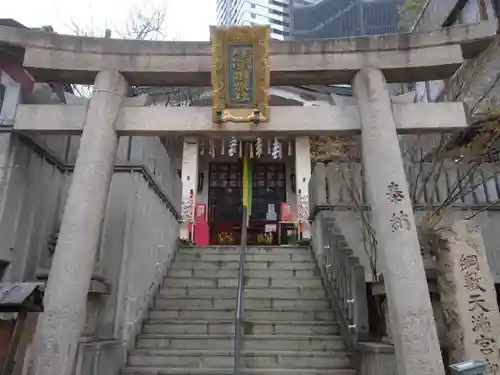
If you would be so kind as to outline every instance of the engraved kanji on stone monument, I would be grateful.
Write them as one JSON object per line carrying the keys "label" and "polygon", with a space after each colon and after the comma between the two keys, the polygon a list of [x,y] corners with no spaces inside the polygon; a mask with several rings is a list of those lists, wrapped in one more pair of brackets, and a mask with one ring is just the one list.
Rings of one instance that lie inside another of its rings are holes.
{"label": "engraved kanji on stone monument", "polygon": [[410,228],[410,223],[409,218],[407,213],[406,213],[402,210],[398,211],[400,212],[394,213],[393,213],[391,218],[390,221],[392,232],[397,232],[403,230],[409,230]]}
{"label": "engraved kanji on stone monument", "polygon": [[440,289],[443,306],[447,320],[450,340],[452,344],[451,355],[454,362],[465,360],[483,360],[488,364],[486,374],[499,374],[500,362],[498,339],[500,331],[500,318],[493,281],[490,272],[480,231],[474,223],[469,221],[458,221],[453,225],[452,229],[445,231],[442,236],[447,242],[449,248],[440,250],[440,260],[443,279],[452,282],[454,288],[448,288],[441,284]]}
{"label": "engraved kanji on stone monument", "polygon": [[404,197],[403,191],[397,183],[393,181],[392,180],[388,186],[388,190],[386,194],[388,199],[389,203],[399,203],[403,201]]}

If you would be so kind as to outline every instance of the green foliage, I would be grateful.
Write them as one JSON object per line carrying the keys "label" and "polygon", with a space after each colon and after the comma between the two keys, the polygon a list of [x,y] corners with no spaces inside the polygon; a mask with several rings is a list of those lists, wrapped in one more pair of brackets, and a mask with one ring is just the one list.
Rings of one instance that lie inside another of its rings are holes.
{"label": "green foliage", "polygon": [[399,27],[401,31],[410,31],[415,21],[419,15],[428,0],[406,0],[403,4],[398,6],[398,12],[400,20],[399,23]]}

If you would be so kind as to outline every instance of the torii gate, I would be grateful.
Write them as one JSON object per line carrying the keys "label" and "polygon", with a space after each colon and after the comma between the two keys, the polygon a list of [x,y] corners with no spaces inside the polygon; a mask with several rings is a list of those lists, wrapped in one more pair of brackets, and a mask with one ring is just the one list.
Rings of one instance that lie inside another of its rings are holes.
{"label": "torii gate", "polygon": [[[462,64],[464,57],[487,38],[495,34],[496,23],[453,28],[428,34],[357,38],[339,41],[275,42],[270,56],[271,84],[353,83],[357,107],[292,107],[269,108],[268,122],[214,123],[212,111],[204,108],[139,108],[131,105],[135,100],[124,98],[128,84],[206,85],[210,67],[207,63],[207,45],[200,43],[184,46],[184,55],[180,55],[179,44],[127,41],[115,41],[63,36],[23,30],[0,30],[0,39],[25,47],[25,66],[38,78],[89,84],[89,78],[95,77],[93,94],[88,106],[77,107],[60,105],[19,106],[13,131],[61,134],[83,134],[63,217],[59,239],[48,282],[45,300],[45,312],[40,316],[37,336],[35,375],[69,375],[73,366],[74,354],[84,322],[87,292],[99,239],[100,227],[105,210],[119,135],[194,135],[211,133],[329,135],[361,132],[364,168],[379,248],[383,253],[383,269],[389,303],[391,328],[395,342],[398,373],[402,375],[444,374],[439,344],[397,134],[462,129],[468,125],[462,103],[416,104],[392,104],[385,81],[416,81],[447,78]],[[391,199],[391,187],[398,187],[398,199]],[[175,51],[168,57],[164,57],[167,51]]]}

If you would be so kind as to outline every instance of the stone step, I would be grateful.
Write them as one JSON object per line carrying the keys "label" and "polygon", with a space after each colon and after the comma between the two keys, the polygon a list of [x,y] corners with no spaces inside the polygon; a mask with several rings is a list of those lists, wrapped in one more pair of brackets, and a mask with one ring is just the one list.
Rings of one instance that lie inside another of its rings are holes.
{"label": "stone step", "polygon": [[[261,252],[253,254],[246,254],[245,260],[248,262],[261,261],[259,262],[275,261],[279,261],[283,262],[294,261],[298,262],[303,261],[314,261],[311,252],[304,252],[298,251],[289,253],[283,252]],[[176,261],[199,261],[203,262],[207,261],[238,262],[240,258],[239,253],[225,253],[201,252],[197,253],[179,252],[176,257]]]}
{"label": "stone step", "polygon": [[[203,368],[199,369],[183,368],[147,367],[134,367],[126,367],[121,373],[123,375],[233,375],[235,371],[231,368],[217,369],[211,369]],[[329,370],[323,369],[319,370],[315,369],[241,369],[240,374],[243,375],[356,375],[355,371],[351,369],[337,369]]]}
{"label": "stone step", "polygon": [[[244,325],[245,334],[270,335],[280,335],[284,334],[291,335],[337,335],[341,332],[336,322],[302,321],[246,321]],[[144,325],[143,332],[148,333],[181,334],[234,334],[234,320],[227,320],[197,321],[189,320],[185,321],[181,320],[150,320]]]}
{"label": "stone step", "polygon": [[[258,368],[265,368],[269,369],[280,368],[337,369],[347,368],[351,367],[351,359],[346,351],[326,351],[322,352],[306,351],[256,351],[250,352],[242,351],[240,366],[247,369]],[[189,350],[185,351],[179,350],[135,350],[130,355],[128,361],[130,366],[193,368],[232,368],[234,364],[234,356],[232,351],[194,351]]]}
{"label": "stone step", "polygon": [[[290,270],[256,269],[245,269],[245,277],[268,278],[282,278],[286,279],[295,278],[316,278],[320,276],[316,269],[304,270]],[[238,278],[239,269],[173,269],[168,272],[168,277],[183,277],[218,278]]]}
{"label": "stone step", "polygon": [[311,336],[293,335],[246,335],[242,341],[242,350],[248,351],[257,350],[266,350],[297,351],[322,351],[345,350],[345,345],[342,336],[325,336],[315,335]]}
{"label": "stone step", "polygon": [[[311,336],[289,335],[246,335],[242,343],[242,350],[247,351],[260,350],[264,351],[268,350],[297,351],[322,351],[345,350],[345,345],[341,336]],[[139,335],[136,345],[136,349],[189,350],[219,350],[230,351],[234,346],[234,335],[197,335],[145,334],[143,333]]]}
{"label": "stone step", "polygon": [[321,335],[336,335],[340,334],[340,328],[337,322],[331,321],[247,321],[244,324],[244,331],[246,335],[304,335],[308,336]]}
{"label": "stone step", "polygon": [[[245,298],[256,298],[260,297],[279,298],[303,298],[308,299],[325,298],[325,293],[323,288],[253,288],[246,287],[244,290],[245,294]],[[159,296],[166,297],[190,297],[194,298],[201,297],[217,297],[236,296],[237,292],[237,288],[235,287],[228,288],[222,287],[215,288],[205,287],[165,287],[160,290]]]}
{"label": "stone step", "polygon": [[[283,262],[275,261],[245,261],[245,270],[258,270],[262,269],[277,270],[312,270],[316,269],[316,262],[311,260],[312,261],[302,261],[298,262],[292,261]],[[172,270],[192,269],[196,270],[231,269],[239,269],[239,261],[202,261],[204,262],[196,261],[189,261],[175,260],[172,266]]]}
{"label": "stone step", "polygon": [[[190,368],[174,368],[156,367],[128,366],[123,370],[121,371],[121,375],[233,375],[234,370],[226,368],[224,369]],[[343,373],[338,375],[344,375]]]}
{"label": "stone step", "polygon": [[[335,312],[322,310],[320,311],[283,311],[264,309],[255,310],[245,309],[245,319],[252,321],[258,320],[273,321],[331,321],[335,319]],[[235,318],[235,310],[221,310],[211,309],[209,310],[154,310],[150,311],[149,316],[150,320],[178,319],[183,320],[230,320]]]}
{"label": "stone step", "polygon": [[175,367],[180,368],[189,367],[194,369],[201,368],[232,368],[234,364],[234,356],[232,351],[221,351],[209,350],[205,351],[189,350],[151,350],[144,349],[140,350],[135,350],[129,355],[128,364],[131,366],[164,367]]}
{"label": "stone step", "polygon": [[[310,254],[311,252],[310,248],[306,247],[284,246],[261,246],[263,247],[255,246],[248,246],[246,250],[246,254],[276,253],[285,254],[299,253],[300,252]],[[217,247],[211,246],[213,247],[200,247],[182,248],[179,250],[179,254],[195,254],[208,253],[231,254],[240,254],[241,248],[239,247],[223,246]]]}
{"label": "stone step", "polygon": [[136,344],[137,349],[190,350],[220,350],[229,351],[233,349],[234,345],[234,335],[188,335],[184,334],[180,335],[172,334],[149,334],[141,333],[138,337]]}
{"label": "stone step", "polygon": [[166,334],[198,334],[205,335],[216,334],[218,335],[223,334],[230,335],[234,334],[234,319],[220,320],[185,320],[163,319],[156,320],[151,318],[143,327],[143,333]]}
{"label": "stone step", "polygon": [[[245,287],[257,287],[261,288],[276,287],[290,288],[294,287],[305,288],[322,288],[322,283],[320,278],[306,278],[302,279],[298,278],[289,278],[285,279],[281,278],[269,278],[247,277],[245,279]],[[167,277],[164,282],[164,287],[233,287],[237,288],[238,278],[213,278],[191,277]]]}
{"label": "stone step", "polygon": [[[226,298],[221,297],[215,298],[195,298],[191,297],[177,298],[165,298],[161,296],[155,300],[154,310],[179,310],[183,309],[196,310],[221,309],[236,309],[236,296],[233,297],[229,296]],[[325,298],[321,299],[297,299],[259,298],[244,298],[244,309],[273,309],[281,311],[289,309],[294,310],[306,311],[327,310],[329,306],[328,302]]]}

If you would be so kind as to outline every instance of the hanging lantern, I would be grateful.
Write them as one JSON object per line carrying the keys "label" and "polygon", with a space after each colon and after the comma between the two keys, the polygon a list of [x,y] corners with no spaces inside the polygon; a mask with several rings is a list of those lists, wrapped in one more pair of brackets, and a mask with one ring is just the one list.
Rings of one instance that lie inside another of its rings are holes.
{"label": "hanging lantern", "polygon": [[272,149],[271,140],[268,140],[267,145],[268,146],[267,149],[267,154],[270,155],[272,151]]}
{"label": "hanging lantern", "polygon": [[232,137],[230,141],[229,142],[228,155],[232,157],[233,156],[236,154],[238,145],[238,141],[237,141],[236,137]]}
{"label": "hanging lantern", "polygon": [[292,144],[291,140],[289,140],[288,145],[288,156],[290,156],[291,158],[292,154]]}
{"label": "hanging lantern", "polygon": [[221,143],[221,155],[224,155],[225,153],[225,144],[223,140]]}
{"label": "hanging lantern", "polygon": [[201,142],[200,147],[200,155],[204,155],[204,142]]}
{"label": "hanging lantern", "polygon": [[272,144],[272,149],[271,154],[273,158],[275,160],[281,157],[281,143],[275,138]]}
{"label": "hanging lantern", "polygon": [[257,137],[256,139],[255,148],[255,154],[257,158],[260,158],[263,152],[263,142],[261,137]]}
{"label": "hanging lantern", "polygon": [[243,142],[240,141],[239,144],[239,157],[241,158],[243,155]]}
{"label": "hanging lantern", "polygon": [[213,159],[215,156],[215,142],[212,138],[210,141],[209,139],[209,154]]}

